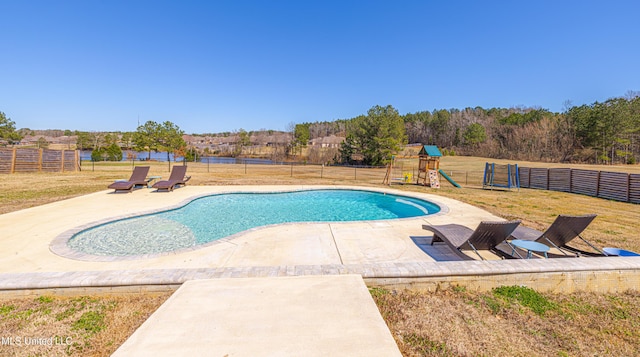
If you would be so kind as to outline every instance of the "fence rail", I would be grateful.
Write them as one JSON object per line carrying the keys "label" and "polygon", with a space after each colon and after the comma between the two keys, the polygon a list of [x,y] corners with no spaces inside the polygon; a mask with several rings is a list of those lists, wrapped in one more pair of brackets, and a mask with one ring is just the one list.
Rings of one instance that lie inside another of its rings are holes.
{"label": "fence rail", "polygon": [[79,168],[79,155],[77,150],[55,150],[27,148],[0,148],[0,173],[38,172],[62,172],[77,171]]}
{"label": "fence rail", "polygon": [[532,168],[520,167],[519,170],[521,187],[526,188],[532,188],[574,193],[618,201],[634,203],[640,203],[640,174],[633,174],[618,172],[597,171],[565,168]]}

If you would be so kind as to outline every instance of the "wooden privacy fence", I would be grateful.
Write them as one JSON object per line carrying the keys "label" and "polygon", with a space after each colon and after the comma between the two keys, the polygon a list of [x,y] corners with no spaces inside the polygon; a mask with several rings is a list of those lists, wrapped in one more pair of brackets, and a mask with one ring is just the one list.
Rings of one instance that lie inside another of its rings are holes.
{"label": "wooden privacy fence", "polygon": [[76,150],[55,150],[27,148],[0,148],[0,173],[33,172],[58,172],[79,171],[79,152]]}
{"label": "wooden privacy fence", "polygon": [[519,167],[520,183],[521,187],[551,190],[588,195],[590,196],[626,202],[636,203],[640,203],[640,174],[633,174],[618,172],[611,172],[564,168],[533,168]]}

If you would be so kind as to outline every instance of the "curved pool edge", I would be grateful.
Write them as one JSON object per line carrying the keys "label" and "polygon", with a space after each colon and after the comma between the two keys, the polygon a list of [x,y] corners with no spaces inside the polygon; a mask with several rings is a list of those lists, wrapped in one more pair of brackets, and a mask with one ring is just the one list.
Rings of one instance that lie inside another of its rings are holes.
{"label": "curved pool edge", "polygon": [[[256,231],[281,226],[329,224],[345,225],[357,223],[420,220],[427,216],[431,217],[449,214],[449,207],[440,200],[440,196],[426,193],[396,190],[391,188],[339,185],[334,186],[328,185],[308,185],[280,186],[276,189],[271,189],[267,186],[261,186],[247,186],[241,187],[227,186],[225,190],[214,192],[201,193],[190,196],[174,204],[156,208],[130,212],[122,215],[113,216],[83,224],[68,230],[55,237],[49,244],[49,251],[58,256],[74,260],[93,262],[112,262],[140,260],[178,255],[203,249],[215,245],[228,242]],[[342,190],[363,191],[392,194],[397,196],[413,198],[427,201],[439,207],[440,211],[429,215],[414,217],[380,220],[333,222],[294,222],[273,224],[256,227],[212,241],[190,247],[178,249],[173,251],[139,255],[113,256],[88,254],[71,249],[67,243],[74,235],[92,227],[125,219],[167,211],[181,208],[197,199],[209,196],[239,193],[282,193],[306,191],[313,190]],[[125,195],[130,198],[133,195]],[[158,193],[162,194],[172,194],[170,193]]]}

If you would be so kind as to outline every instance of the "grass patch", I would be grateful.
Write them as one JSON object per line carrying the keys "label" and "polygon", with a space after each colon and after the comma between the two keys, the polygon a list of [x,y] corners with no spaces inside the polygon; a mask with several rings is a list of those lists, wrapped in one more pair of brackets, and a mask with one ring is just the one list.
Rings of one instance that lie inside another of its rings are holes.
{"label": "grass patch", "polygon": [[34,312],[35,311],[31,309],[28,309],[24,310],[18,311],[10,315],[10,317],[15,319],[22,320],[28,320]]}
{"label": "grass patch", "polygon": [[49,296],[41,296],[37,298],[37,301],[41,304],[48,304],[54,301],[54,298]]}
{"label": "grass patch", "polygon": [[373,288],[369,288],[369,291],[372,296],[377,297],[385,295],[390,293],[390,291],[386,289],[378,287],[371,287]]}
{"label": "grass patch", "polygon": [[482,295],[481,298],[484,303],[489,310],[490,310],[492,314],[496,315],[503,311],[503,307],[504,309],[504,304],[502,303],[493,296]]}
{"label": "grass patch", "polygon": [[104,296],[61,297],[41,296],[37,298],[23,298],[6,301],[0,308],[0,329],[5,336],[25,336],[44,339],[55,337],[58,344],[53,346],[39,345],[21,345],[1,346],[0,355],[17,356],[43,356],[56,355],[79,356],[109,356],[127,339],[170,294],[142,294],[135,296],[120,296],[116,297]]}
{"label": "grass patch", "polygon": [[77,330],[89,333],[90,335],[95,334],[99,332],[104,329],[106,325],[104,320],[106,315],[100,311],[89,311],[82,314],[79,319],[75,321],[72,325],[72,330]]}
{"label": "grass patch", "polygon": [[416,335],[415,333],[411,333],[402,336],[403,341],[413,349],[413,350],[418,352],[422,355],[443,355],[448,356],[452,355],[451,351],[447,347],[445,343],[433,341],[428,338],[429,337]]}
{"label": "grass patch", "polygon": [[404,356],[500,356],[504,355],[575,356],[607,355],[628,356],[640,356],[640,294],[635,292],[612,294],[580,293],[570,294],[549,294],[518,286],[495,288],[491,292],[456,291],[452,288],[433,292],[400,291],[380,293],[385,290],[375,290],[372,295]]}
{"label": "grass patch", "polygon": [[61,321],[66,319],[74,315],[78,310],[78,309],[74,307],[70,307],[55,315],[56,321]]}
{"label": "grass patch", "polygon": [[13,305],[2,305],[4,306],[0,306],[0,316],[6,316],[17,308]]}
{"label": "grass patch", "polygon": [[522,306],[527,307],[536,314],[540,316],[544,316],[545,312],[556,309],[556,305],[550,301],[543,295],[530,288],[521,286],[506,286],[493,289],[493,294],[511,303],[516,302]]}

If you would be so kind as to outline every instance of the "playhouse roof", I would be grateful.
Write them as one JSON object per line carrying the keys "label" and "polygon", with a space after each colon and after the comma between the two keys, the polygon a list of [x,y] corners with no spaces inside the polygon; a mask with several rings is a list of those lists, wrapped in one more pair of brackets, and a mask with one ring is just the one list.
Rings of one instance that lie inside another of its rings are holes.
{"label": "playhouse roof", "polygon": [[424,145],[420,151],[419,154],[420,156],[424,156],[424,155],[428,156],[437,157],[441,157],[442,155],[437,146],[433,145]]}

